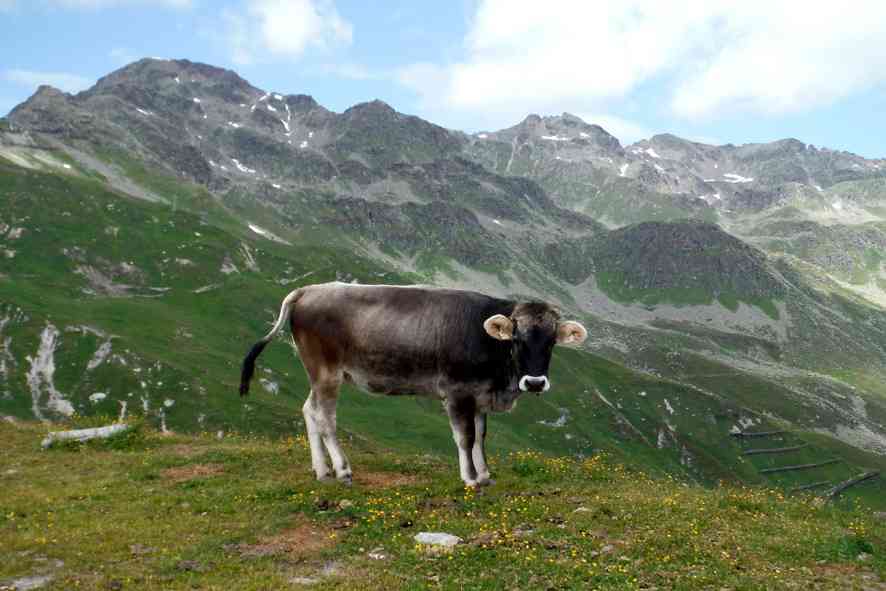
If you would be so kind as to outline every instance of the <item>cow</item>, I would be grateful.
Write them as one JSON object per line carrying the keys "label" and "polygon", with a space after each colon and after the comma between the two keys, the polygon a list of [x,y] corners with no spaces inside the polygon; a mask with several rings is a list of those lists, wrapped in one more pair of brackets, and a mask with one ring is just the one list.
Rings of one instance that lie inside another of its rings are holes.
{"label": "cow", "polygon": [[440,397],[447,413],[458,452],[460,477],[468,488],[492,484],[485,453],[487,413],[509,411],[523,392],[543,393],[551,387],[548,371],[554,345],[578,345],[587,338],[587,331],[579,322],[561,320],[557,309],[543,302],[518,302],[469,291],[422,286],[359,285],[336,282],[301,287],[286,295],[272,330],[252,347],[242,363],[240,394],[246,396],[258,356],[287,321],[310,383],[310,393],[303,408],[313,470],[318,480],[328,480],[332,477],[324,452],[325,445],[337,480],[350,484],[353,470],[336,437],[336,406],[340,385],[348,382],[369,393],[388,395],[416,394]]}

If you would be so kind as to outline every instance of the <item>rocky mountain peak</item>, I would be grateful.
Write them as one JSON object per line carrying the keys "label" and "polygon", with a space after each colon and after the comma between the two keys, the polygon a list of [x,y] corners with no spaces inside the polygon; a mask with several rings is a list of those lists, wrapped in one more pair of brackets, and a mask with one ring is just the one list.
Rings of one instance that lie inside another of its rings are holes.
{"label": "rocky mountain peak", "polygon": [[343,114],[347,116],[371,116],[375,117],[382,116],[382,117],[397,116],[399,113],[388,104],[383,101],[375,98],[374,100],[357,104],[347,109]]}
{"label": "rocky mountain peak", "polygon": [[70,95],[52,86],[43,84],[39,86],[36,91],[29,100],[52,100],[65,99],[70,96]]}
{"label": "rocky mountain peak", "polygon": [[290,106],[290,108],[297,112],[305,112],[317,109],[321,109],[323,108],[312,96],[304,94],[297,94],[295,95],[287,95],[285,98],[286,103]]}

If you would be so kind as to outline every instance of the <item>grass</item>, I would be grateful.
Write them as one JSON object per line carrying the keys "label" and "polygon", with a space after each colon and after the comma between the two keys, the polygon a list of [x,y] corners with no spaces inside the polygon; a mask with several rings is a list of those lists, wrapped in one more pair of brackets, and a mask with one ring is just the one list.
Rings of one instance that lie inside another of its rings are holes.
{"label": "grass", "polygon": [[[846,510],[826,505],[811,497],[786,498],[777,490],[724,486],[710,489],[634,470],[602,454],[576,460],[519,450],[492,458],[497,484],[478,492],[461,489],[453,459],[394,453],[360,440],[345,443],[355,469],[355,486],[316,483],[308,472],[309,454],[303,437],[275,440],[252,436],[162,435],[145,429],[125,447],[90,445],[39,451],[46,425],[2,422],[0,434],[8,450],[0,464],[4,493],[0,500],[0,584],[25,576],[52,575],[46,589],[240,589],[299,588],[299,581],[325,589],[351,589],[357,579],[364,589],[420,588],[773,589],[878,589],[886,576],[886,521],[862,507]],[[420,531],[445,531],[465,540],[449,552],[430,552],[412,539]]]}
{"label": "grass", "polygon": [[733,312],[738,310],[740,301],[756,307],[773,320],[779,321],[780,315],[774,299],[757,296],[739,295],[736,291],[724,290],[716,294],[710,288],[700,284],[686,287],[642,288],[629,287],[624,274],[617,271],[600,271],[596,276],[599,288],[611,299],[624,303],[639,303],[646,306],[654,306],[660,304],[671,304],[678,307],[704,305],[709,305],[718,302],[725,308]]}

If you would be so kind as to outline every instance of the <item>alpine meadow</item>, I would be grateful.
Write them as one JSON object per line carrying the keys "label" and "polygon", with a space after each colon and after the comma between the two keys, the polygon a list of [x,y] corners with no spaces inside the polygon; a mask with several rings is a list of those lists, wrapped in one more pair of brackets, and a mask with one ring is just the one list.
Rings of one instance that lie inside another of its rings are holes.
{"label": "alpine meadow", "polygon": [[[579,115],[529,115],[509,128],[468,133],[436,125],[375,99],[335,113],[310,96],[257,88],[234,71],[188,60],[144,58],[125,65],[76,94],[43,85],[0,121],[0,437],[0,589],[354,589],[561,589],[886,589],[886,161],[788,139],[762,143],[713,145],[662,133],[628,144]],[[553,347],[547,391],[524,392],[511,412],[489,414],[487,450],[493,485],[463,487],[449,419],[437,399],[371,395],[346,382],[338,398],[337,436],[353,462],[353,483],[315,481],[302,408],[312,388],[287,324],[256,362],[251,395],[238,396],[242,357],[277,320],[283,298],[297,288],[334,281],[365,286],[426,284],[522,302],[544,301],[588,329],[580,347]],[[128,429],[107,439],[40,444],[46,433],[118,424]]]}

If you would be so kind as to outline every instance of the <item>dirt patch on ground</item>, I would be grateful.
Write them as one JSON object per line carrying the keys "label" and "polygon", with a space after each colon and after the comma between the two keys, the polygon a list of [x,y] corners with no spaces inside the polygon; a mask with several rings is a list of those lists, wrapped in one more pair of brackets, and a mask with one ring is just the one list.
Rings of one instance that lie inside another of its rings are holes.
{"label": "dirt patch on ground", "polygon": [[168,449],[172,454],[180,457],[189,458],[202,453],[204,450],[188,444],[177,444]]}
{"label": "dirt patch on ground", "polygon": [[817,566],[813,568],[816,576],[815,583],[839,584],[842,588],[860,588],[852,585],[858,585],[866,591],[886,591],[886,583],[876,574],[869,569],[853,565],[830,564]]}
{"label": "dirt patch on ground", "polygon": [[354,476],[354,480],[355,484],[372,488],[390,488],[417,484],[420,480],[417,476],[399,473],[385,472],[357,472]]}
{"label": "dirt patch on ground", "polygon": [[162,472],[163,477],[169,481],[177,483],[220,474],[224,472],[224,467],[220,464],[195,464],[180,467],[168,468]]}
{"label": "dirt patch on ground", "polygon": [[287,555],[291,557],[304,557],[313,555],[333,546],[337,541],[331,530],[310,522],[299,516],[294,526],[272,536],[264,537],[254,544],[235,544],[231,549],[236,551],[243,557],[258,557],[276,555]]}

